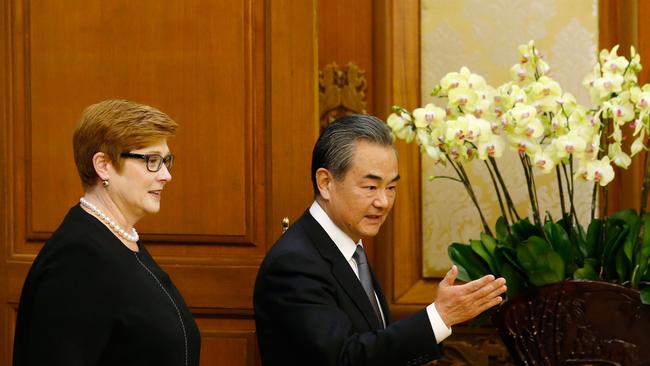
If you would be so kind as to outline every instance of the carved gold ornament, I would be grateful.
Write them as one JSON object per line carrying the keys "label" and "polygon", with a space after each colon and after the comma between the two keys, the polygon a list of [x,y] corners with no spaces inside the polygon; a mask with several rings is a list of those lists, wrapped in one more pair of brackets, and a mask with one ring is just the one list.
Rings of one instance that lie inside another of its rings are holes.
{"label": "carved gold ornament", "polygon": [[360,69],[353,63],[349,62],[346,66],[340,67],[335,63],[328,64],[325,68],[319,71],[319,106],[320,126],[321,130],[338,117],[354,113],[366,114],[366,98],[367,82],[365,76],[365,71]]}

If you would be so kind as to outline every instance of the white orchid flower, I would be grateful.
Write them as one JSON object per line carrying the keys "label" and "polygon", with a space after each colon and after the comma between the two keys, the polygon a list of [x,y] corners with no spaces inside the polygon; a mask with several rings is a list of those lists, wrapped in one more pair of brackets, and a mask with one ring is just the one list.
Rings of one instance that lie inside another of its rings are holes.
{"label": "white orchid flower", "polygon": [[505,146],[503,139],[497,135],[491,135],[489,139],[484,141],[480,141],[477,146],[478,154],[479,159],[486,160],[490,157],[498,158],[502,156]]}
{"label": "white orchid flower", "polygon": [[608,156],[612,163],[622,168],[627,169],[631,163],[631,158],[624,152],[622,150],[621,144],[616,142],[609,145]]}
{"label": "white orchid flower", "polygon": [[568,92],[565,92],[561,97],[557,99],[558,104],[559,103],[566,114],[572,114],[574,111],[578,106],[575,96]]}
{"label": "white orchid flower", "polygon": [[539,112],[548,112],[557,113],[560,107],[558,100],[562,95],[562,90],[560,86],[557,82],[546,76],[542,76],[537,81],[532,83],[527,89],[530,100],[534,100],[533,105]]}
{"label": "white orchid flower", "polygon": [[534,77],[523,64],[514,64],[510,69],[510,75],[512,79],[512,80],[516,81],[520,83],[525,83],[525,82],[534,80]]}
{"label": "white orchid flower", "polygon": [[454,144],[462,144],[465,140],[467,132],[467,119],[462,117],[454,120],[447,121],[445,137],[445,142],[451,145]]}
{"label": "white orchid flower", "polygon": [[624,79],[622,75],[618,74],[609,74],[594,80],[593,88],[596,92],[600,101],[608,97],[613,93],[618,93],[622,91],[622,86]]}
{"label": "white orchid flower", "polygon": [[630,89],[630,99],[634,104],[635,107],[639,110],[640,114],[647,115],[650,110],[650,90],[643,90],[639,87],[635,87]]}
{"label": "white orchid flower", "polygon": [[461,84],[465,84],[465,79],[460,73],[456,72],[447,73],[441,80],[440,85],[442,91],[447,92],[450,90],[460,86]]}
{"label": "white orchid flower", "polygon": [[468,87],[469,87],[475,90],[479,90],[484,89],[487,85],[487,84],[484,78],[478,74],[470,73],[467,78]]}
{"label": "white orchid flower", "polygon": [[511,121],[511,132],[521,135],[524,135],[529,138],[540,138],[544,133],[544,127],[541,121],[537,116],[537,111],[535,107],[519,103],[507,113]]}
{"label": "white orchid flower", "polygon": [[466,134],[465,138],[467,141],[474,142],[481,140],[489,139],[492,133],[491,124],[487,121],[483,119],[477,118],[472,115],[464,115],[466,116],[459,117],[457,121],[461,121],[466,127]]}
{"label": "white orchid flower", "polygon": [[622,125],[628,122],[633,120],[635,117],[635,113],[633,104],[628,102],[620,104],[615,104],[611,106],[611,111],[612,117],[617,124]]}
{"label": "white orchid flower", "polygon": [[635,139],[630,148],[630,156],[633,157],[637,154],[643,150],[647,150],[645,147],[644,143],[645,137],[645,130],[641,130],[639,136]]}
{"label": "white orchid flower", "polygon": [[623,74],[629,63],[627,59],[623,56],[616,56],[614,57],[610,57],[606,60],[602,66],[603,73],[618,74]]}
{"label": "white orchid flower", "polygon": [[524,136],[519,135],[515,134],[508,134],[507,137],[508,143],[511,149],[521,154],[525,153],[530,156],[534,156],[541,148],[540,145],[533,140]]}
{"label": "white orchid flower", "polygon": [[575,177],[587,181],[597,182],[601,186],[605,186],[611,182],[614,178],[615,174],[610,162],[609,158],[606,156],[599,160],[593,160],[587,161],[579,167],[575,174]]}
{"label": "white orchid flower", "polygon": [[436,146],[430,145],[422,145],[422,147],[427,155],[431,157],[435,164],[439,163],[446,164],[446,160],[444,160],[444,153],[441,149]]}
{"label": "white orchid flower", "polygon": [[413,116],[416,128],[422,128],[430,125],[437,126],[443,122],[447,112],[443,109],[429,102],[424,108],[418,108],[413,111]]}
{"label": "white orchid flower", "polygon": [[568,119],[564,114],[560,113],[553,116],[553,118],[551,121],[551,131],[557,135],[561,134],[565,134],[567,132],[568,124],[569,124]]}
{"label": "white orchid flower", "polygon": [[476,91],[464,85],[451,89],[448,94],[448,109],[454,109],[457,107],[463,108],[467,107],[470,108],[477,102],[478,98]]}
{"label": "white orchid flower", "polygon": [[579,154],[583,153],[587,145],[584,139],[578,134],[571,130],[568,134],[560,136],[551,142],[553,143],[557,158],[561,160],[568,158],[572,154]]}
{"label": "white orchid flower", "polygon": [[554,150],[552,145],[550,145],[543,151],[539,151],[533,155],[533,162],[534,166],[542,170],[544,174],[550,173],[556,165],[556,163],[551,155],[553,150]]}
{"label": "white orchid flower", "polygon": [[597,158],[599,151],[601,134],[594,134],[591,139],[591,141],[585,140],[587,143],[585,149],[582,153],[576,153],[577,157],[582,160],[593,160]]}
{"label": "white orchid flower", "polygon": [[412,123],[411,116],[406,113],[392,113],[387,120],[387,124],[391,129],[393,133],[396,137],[405,140],[408,144],[412,141],[415,136],[415,132],[412,127]]}

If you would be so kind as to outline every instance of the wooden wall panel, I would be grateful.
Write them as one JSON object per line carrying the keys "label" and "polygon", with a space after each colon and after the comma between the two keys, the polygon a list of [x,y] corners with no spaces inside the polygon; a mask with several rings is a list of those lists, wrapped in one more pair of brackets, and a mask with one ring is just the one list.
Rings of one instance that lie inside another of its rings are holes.
{"label": "wooden wall panel", "polygon": [[[178,157],[173,173],[174,179],[165,189],[161,214],[144,220],[137,226],[143,234],[174,234],[171,240],[182,241],[236,242],[255,243],[254,228],[264,226],[264,206],[254,187],[254,177],[264,177],[264,165],[255,158],[255,144],[264,137],[263,105],[264,79],[256,71],[264,68],[263,30],[254,28],[263,14],[263,1],[196,1],[28,2],[17,2],[14,11],[14,58],[16,66],[14,96],[16,126],[25,127],[16,131],[17,141],[24,141],[25,173],[27,232],[28,239],[45,237],[56,227],[70,205],[77,201],[81,191],[69,144],[71,133],[84,107],[96,101],[114,97],[131,99],[156,106],[177,120],[181,126],[178,136],[171,141],[171,147]],[[84,9],[83,14],[75,15],[75,9]],[[135,17],[130,14],[148,14]]]}
{"label": "wooden wall panel", "polygon": [[257,346],[254,321],[250,319],[197,318],[197,323],[200,329],[202,341],[201,358],[201,364],[207,366],[227,365],[238,366],[254,366],[257,362]]}

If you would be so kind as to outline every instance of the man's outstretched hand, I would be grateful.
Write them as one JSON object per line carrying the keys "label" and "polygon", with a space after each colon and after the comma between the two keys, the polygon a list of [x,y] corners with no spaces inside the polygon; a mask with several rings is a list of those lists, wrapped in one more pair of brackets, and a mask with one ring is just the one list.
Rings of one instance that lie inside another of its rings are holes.
{"label": "man's outstretched hand", "polygon": [[435,307],[444,323],[449,327],[473,318],[488,309],[501,303],[503,299],[500,295],[506,291],[506,282],[504,278],[495,279],[494,275],[487,275],[479,279],[460,285],[454,285],[458,272],[458,268],[454,265],[439,284],[437,295],[435,301]]}

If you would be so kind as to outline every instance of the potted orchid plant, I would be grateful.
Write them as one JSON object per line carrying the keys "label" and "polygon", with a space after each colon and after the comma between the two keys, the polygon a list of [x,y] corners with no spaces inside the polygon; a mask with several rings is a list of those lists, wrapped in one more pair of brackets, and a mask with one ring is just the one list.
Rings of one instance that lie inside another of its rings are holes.
{"label": "potted orchid plant", "polygon": [[[598,62],[582,83],[588,88],[593,107],[582,106],[550,76],[550,68],[532,41],[518,48],[520,59],[510,70],[512,80],[496,88],[489,85],[484,78],[465,67],[445,75],[431,93],[445,101],[443,106],[431,104],[410,111],[396,105],[387,122],[395,136],[408,142],[414,141],[435,163],[451,166],[456,176],[437,176],[432,179],[450,179],[462,184],[477,210],[483,230],[480,237],[467,243],[452,243],[448,249],[449,256],[459,269],[459,279],[469,281],[489,273],[507,278],[509,298],[568,279],[607,281],[638,290],[643,303],[650,303],[650,270],[650,214],[645,211],[650,178],[647,137],[650,131],[650,85],[639,86],[637,76],[641,69],[640,58],[632,47],[630,59],[617,54],[618,46],[600,53]],[[598,195],[607,203],[607,186],[615,177],[614,166],[626,169],[634,156],[642,156],[645,171],[639,212],[628,209],[598,218]],[[491,181],[501,214],[493,230],[488,223],[467,171],[468,163],[480,160]],[[529,217],[523,216],[515,207],[508,187],[499,168],[499,158],[508,153],[516,154],[525,178],[530,211]],[[540,211],[537,195],[536,174],[555,174],[561,213],[559,218]],[[574,202],[575,184],[579,180],[591,182],[593,187],[589,222],[579,222]],[[633,129],[634,141],[626,152],[623,143],[625,127]]]}

